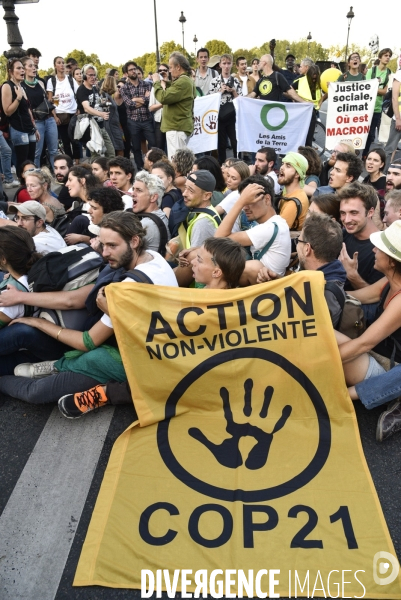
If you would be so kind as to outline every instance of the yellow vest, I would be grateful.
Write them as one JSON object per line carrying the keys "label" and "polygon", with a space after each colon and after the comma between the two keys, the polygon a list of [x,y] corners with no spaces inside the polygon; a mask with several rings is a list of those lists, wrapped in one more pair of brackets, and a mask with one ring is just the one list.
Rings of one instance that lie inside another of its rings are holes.
{"label": "yellow vest", "polygon": [[313,101],[308,81],[307,76],[305,76],[298,79],[298,88],[297,92],[300,97],[307,101],[313,102],[316,110],[319,108],[319,104],[321,97],[321,89],[319,88],[316,89],[316,99]]}

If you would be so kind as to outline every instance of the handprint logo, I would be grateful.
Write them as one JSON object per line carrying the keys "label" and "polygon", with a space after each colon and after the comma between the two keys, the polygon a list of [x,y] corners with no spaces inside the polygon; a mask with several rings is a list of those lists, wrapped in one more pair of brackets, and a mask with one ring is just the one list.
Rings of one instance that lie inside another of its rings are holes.
{"label": "handprint logo", "polygon": [[[292,406],[286,405],[283,409],[281,415],[270,434],[257,426],[250,423],[236,423],[233,417],[227,388],[221,387],[220,392],[226,424],[226,430],[232,437],[224,440],[221,444],[216,444],[210,441],[200,429],[193,427],[188,430],[189,435],[204,445],[221,465],[228,468],[235,469],[243,464],[243,459],[239,449],[240,438],[248,436],[256,440],[255,446],[251,449],[245,462],[245,467],[250,470],[256,470],[262,468],[266,463],[274,435],[284,427],[292,411]],[[247,379],[244,384],[244,403],[243,412],[246,417],[250,417],[252,413],[252,399],[253,379]],[[260,419],[266,419],[274,391],[273,387],[269,386],[265,390],[263,404],[259,414]]]}
{"label": "handprint logo", "polygon": [[217,115],[213,114],[211,115],[209,115],[209,122],[204,125],[211,131],[216,131],[217,127]]}

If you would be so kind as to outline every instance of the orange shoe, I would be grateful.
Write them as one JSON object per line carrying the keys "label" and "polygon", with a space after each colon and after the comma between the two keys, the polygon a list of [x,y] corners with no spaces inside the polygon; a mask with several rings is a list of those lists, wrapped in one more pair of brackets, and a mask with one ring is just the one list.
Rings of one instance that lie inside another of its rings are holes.
{"label": "orange shoe", "polygon": [[98,385],[84,392],[66,395],[60,398],[58,402],[58,406],[61,413],[67,418],[73,419],[78,418],[95,409],[100,408],[110,403],[108,399],[103,385]]}

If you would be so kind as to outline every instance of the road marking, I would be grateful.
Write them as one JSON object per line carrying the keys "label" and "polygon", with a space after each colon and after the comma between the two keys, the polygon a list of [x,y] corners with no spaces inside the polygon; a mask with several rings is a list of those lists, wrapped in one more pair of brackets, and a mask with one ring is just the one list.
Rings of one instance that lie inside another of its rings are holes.
{"label": "road marking", "polygon": [[65,419],[55,406],[0,518],[0,599],[5,600],[54,600],[77,528],[98,461],[114,411],[114,406],[78,420]]}

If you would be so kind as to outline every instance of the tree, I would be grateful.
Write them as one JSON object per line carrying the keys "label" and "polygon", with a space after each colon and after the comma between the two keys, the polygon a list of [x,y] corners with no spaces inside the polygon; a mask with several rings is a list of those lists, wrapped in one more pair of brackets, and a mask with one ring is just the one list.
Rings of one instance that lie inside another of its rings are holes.
{"label": "tree", "polygon": [[235,64],[238,57],[243,56],[246,58],[249,67],[251,64],[251,62],[254,57],[255,59],[255,55],[250,51],[245,49],[237,49],[233,54],[233,62],[235,66]]}
{"label": "tree", "polygon": [[231,54],[232,52],[231,48],[226,44],[226,42],[219,40],[211,40],[206,43],[205,46],[208,50],[210,54],[210,56],[226,54],[226,53]]}
{"label": "tree", "polygon": [[66,58],[74,58],[77,62],[80,67],[84,66],[83,65],[91,63],[98,68],[101,64],[100,60],[97,54],[92,54],[88,55],[82,50],[74,49],[66,55]]}
{"label": "tree", "polygon": [[8,79],[7,72],[7,60],[5,56],[0,56],[0,84],[7,80]]}

